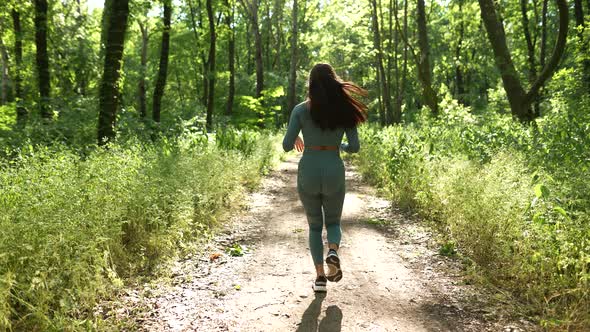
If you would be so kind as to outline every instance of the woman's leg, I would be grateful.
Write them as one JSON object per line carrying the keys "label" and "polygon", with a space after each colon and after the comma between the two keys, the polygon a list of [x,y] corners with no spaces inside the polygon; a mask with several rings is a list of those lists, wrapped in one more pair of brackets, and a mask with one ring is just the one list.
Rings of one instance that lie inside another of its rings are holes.
{"label": "woman's leg", "polygon": [[345,187],[343,184],[340,190],[329,195],[324,196],[322,202],[324,207],[325,221],[327,232],[327,236],[330,249],[338,250],[341,240],[341,229],[340,224],[345,194]]}
{"label": "woman's leg", "polygon": [[305,210],[309,227],[309,246],[312,257],[318,276],[324,275],[323,262],[323,243],[322,239],[323,221],[323,216],[321,204],[321,194],[309,194],[299,189],[299,195]]}

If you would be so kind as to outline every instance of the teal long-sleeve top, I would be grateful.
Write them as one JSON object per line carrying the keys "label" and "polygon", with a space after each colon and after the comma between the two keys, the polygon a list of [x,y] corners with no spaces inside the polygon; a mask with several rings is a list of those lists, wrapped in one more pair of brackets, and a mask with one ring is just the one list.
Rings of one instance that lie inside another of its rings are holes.
{"label": "teal long-sleeve top", "polygon": [[[305,146],[336,146],[340,145],[341,150],[350,153],[355,153],[359,151],[360,147],[358,136],[357,128],[337,128],[333,130],[328,129],[323,130],[315,124],[307,107],[307,103],[304,102],[297,105],[292,111],[288,127],[283,142],[283,148],[285,152],[291,151],[294,147],[294,143],[301,130]],[[345,132],[349,143],[341,143]]]}

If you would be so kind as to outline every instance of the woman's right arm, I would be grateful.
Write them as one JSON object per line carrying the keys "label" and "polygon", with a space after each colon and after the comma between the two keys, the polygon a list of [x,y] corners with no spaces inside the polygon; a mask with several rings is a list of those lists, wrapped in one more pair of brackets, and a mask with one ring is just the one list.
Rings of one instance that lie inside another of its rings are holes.
{"label": "woman's right arm", "polygon": [[294,147],[295,141],[298,136],[301,129],[301,125],[296,111],[297,108],[294,108],[291,113],[291,114],[287,130],[283,140],[283,148],[285,152],[291,151]]}
{"label": "woman's right arm", "polygon": [[359,152],[360,148],[360,143],[359,141],[357,128],[356,126],[352,128],[347,128],[345,131],[348,142],[348,144],[346,143],[342,143],[341,145],[341,149],[349,153],[355,153]]}

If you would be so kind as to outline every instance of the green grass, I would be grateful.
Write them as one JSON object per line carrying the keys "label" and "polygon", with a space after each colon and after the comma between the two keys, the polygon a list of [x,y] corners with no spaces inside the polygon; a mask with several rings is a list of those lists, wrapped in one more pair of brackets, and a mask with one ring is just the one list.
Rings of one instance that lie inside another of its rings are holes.
{"label": "green grass", "polygon": [[368,126],[360,130],[362,146],[360,155],[354,159],[364,177],[385,191],[400,207],[417,211],[436,228],[447,241],[441,248],[441,254],[452,255],[456,250],[475,263],[483,278],[501,289],[507,290],[527,306],[528,313],[537,318],[540,324],[555,330],[590,330],[590,210],[590,146],[589,103],[584,98],[577,102],[567,102],[556,97],[554,112],[548,114],[534,126],[524,127],[506,116],[497,115],[488,110],[475,114],[453,102],[446,104],[440,117],[436,120],[423,115],[413,124],[383,128]]}
{"label": "green grass", "polygon": [[163,262],[194,248],[195,243],[206,238],[224,219],[227,214],[238,207],[245,191],[256,186],[262,174],[268,171],[279,155],[276,136],[270,133],[241,132],[226,130],[216,138],[203,139],[199,134],[188,134],[175,140],[163,139],[153,144],[133,140],[104,149],[98,148],[84,156],[59,145],[32,147],[19,151],[0,165],[0,285],[0,330],[35,330],[39,331],[88,330],[96,327],[101,317],[94,317],[93,306],[102,298],[107,297],[124,284],[127,278],[156,272]]}

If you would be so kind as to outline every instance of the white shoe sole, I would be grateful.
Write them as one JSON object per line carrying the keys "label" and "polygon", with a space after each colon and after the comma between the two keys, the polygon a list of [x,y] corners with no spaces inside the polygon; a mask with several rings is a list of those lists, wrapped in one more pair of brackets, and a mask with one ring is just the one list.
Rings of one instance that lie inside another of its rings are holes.
{"label": "white shoe sole", "polygon": [[325,285],[315,285],[315,283],[312,287],[315,293],[316,292],[327,292],[327,286]]}

